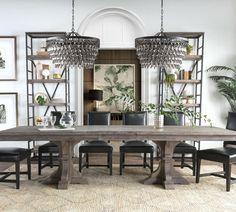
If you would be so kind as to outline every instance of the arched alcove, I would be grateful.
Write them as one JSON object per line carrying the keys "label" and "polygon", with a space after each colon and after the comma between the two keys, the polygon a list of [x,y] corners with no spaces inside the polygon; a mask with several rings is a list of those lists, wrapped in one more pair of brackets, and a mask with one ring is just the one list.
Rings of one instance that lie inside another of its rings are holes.
{"label": "arched alcove", "polygon": [[107,8],[96,11],[85,18],[82,22],[78,30],[81,35],[87,35],[97,37],[100,39],[102,49],[105,48],[105,49],[109,48],[113,49],[120,48],[125,49],[130,48],[134,48],[134,41],[136,37],[142,36],[146,34],[144,28],[144,24],[138,16],[131,12],[121,8]]}
{"label": "arched alcove", "polygon": [[[123,50],[130,49],[134,51],[135,38],[146,35],[143,22],[137,15],[130,11],[120,8],[104,8],[93,13],[85,17],[78,29],[79,34],[81,35],[97,37],[100,39],[100,48],[103,50],[107,50],[116,49]],[[76,79],[76,95],[77,103],[78,123],[83,125],[84,102],[83,98],[84,94],[84,79],[85,77],[83,71],[78,71]],[[141,96],[144,96],[146,92],[145,90],[146,74],[142,73],[146,70],[142,70],[141,85]]]}

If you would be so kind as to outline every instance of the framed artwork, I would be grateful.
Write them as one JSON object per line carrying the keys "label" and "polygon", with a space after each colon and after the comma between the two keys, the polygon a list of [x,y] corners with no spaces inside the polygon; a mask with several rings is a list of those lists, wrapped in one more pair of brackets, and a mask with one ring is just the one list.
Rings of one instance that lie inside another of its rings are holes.
{"label": "framed artwork", "polygon": [[0,36],[0,80],[3,81],[12,81],[16,80],[16,37],[14,36]]}
{"label": "framed artwork", "polygon": [[2,130],[18,126],[18,94],[16,93],[0,93],[0,130]]}
{"label": "framed artwork", "polygon": [[135,95],[135,64],[94,64],[94,89],[98,89],[103,90],[103,101],[100,101],[98,105],[98,110],[105,111],[117,112],[128,111],[133,111],[135,103],[134,99]]}

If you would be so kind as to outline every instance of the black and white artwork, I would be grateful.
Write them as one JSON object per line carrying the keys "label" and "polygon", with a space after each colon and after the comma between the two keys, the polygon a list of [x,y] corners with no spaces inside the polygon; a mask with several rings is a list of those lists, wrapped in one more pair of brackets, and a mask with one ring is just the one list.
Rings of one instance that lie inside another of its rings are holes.
{"label": "black and white artwork", "polygon": [[16,37],[14,36],[0,36],[0,81],[15,81],[16,79]]}
{"label": "black and white artwork", "polygon": [[6,123],[6,108],[4,104],[0,104],[0,124],[5,123]]}
{"label": "black and white artwork", "polygon": [[18,94],[16,93],[0,93],[0,130],[8,129],[14,127],[16,127],[18,124]]}
{"label": "black and white artwork", "polygon": [[5,58],[4,49],[0,49],[0,69],[5,69]]}

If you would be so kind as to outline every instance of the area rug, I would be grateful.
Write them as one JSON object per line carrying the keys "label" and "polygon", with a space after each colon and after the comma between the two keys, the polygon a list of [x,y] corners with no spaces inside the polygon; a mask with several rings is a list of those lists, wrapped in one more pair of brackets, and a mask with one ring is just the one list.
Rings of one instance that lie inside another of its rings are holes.
{"label": "area rug", "polygon": [[[36,165],[32,165],[32,180],[28,181],[26,176],[21,176],[21,184],[20,190],[15,189],[15,184],[5,183],[0,183],[0,211],[9,211],[13,212],[18,211],[30,212],[34,211],[71,212],[131,212],[135,211],[142,212],[156,212],[161,211],[165,212],[170,211],[210,211],[236,211],[236,184],[232,185],[230,193],[225,191],[225,180],[220,178],[212,177],[207,177],[201,178],[199,184],[195,184],[195,178],[191,174],[191,170],[186,168],[182,169],[178,168],[178,171],[191,183],[188,185],[176,185],[175,190],[164,190],[160,185],[145,185],[140,182],[148,176],[149,171],[142,168],[126,168],[122,176],[119,175],[119,170],[117,165],[114,166],[114,172],[113,176],[109,176],[107,168],[95,168],[83,169],[83,174],[88,180],[88,184],[84,185],[69,185],[68,190],[57,190],[55,186],[44,185],[38,182],[39,178]],[[212,165],[202,166],[202,171],[220,170],[219,167]],[[47,168],[43,169],[43,175],[47,175],[56,169]]]}

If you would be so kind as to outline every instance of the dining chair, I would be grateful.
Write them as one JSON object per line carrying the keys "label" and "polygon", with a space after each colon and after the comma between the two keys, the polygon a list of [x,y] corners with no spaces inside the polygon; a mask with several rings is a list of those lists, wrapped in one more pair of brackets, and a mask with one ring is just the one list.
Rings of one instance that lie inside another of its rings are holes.
{"label": "dining chair", "polygon": [[[147,167],[150,168],[151,174],[153,171],[153,157],[154,147],[146,142],[147,141],[133,140],[127,140],[129,141],[124,141],[124,144],[120,146],[120,175],[122,175],[123,168],[127,167],[128,166],[141,166],[145,168]],[[146,125],[147,123],[147,112],[145,111],[140,111],[136,112],[126,112],[122,114],[123,125]],[[125,154],[128,153],[143,153],[144,155],[142,164],[126,164],[125,161]],[[151,164],[147,163],[147,153],[151,154],[150,155],[150,163]]]}
{"label": "dining chair", "polygon": [[[91,141],[87,141],[79,147],[79,172],[81,172],[84,167],[88,168],[91,166],[103,166],[108,167],[110,171],[110,175],[112,175],[112,156],[113,148],[109,143],[109,141],[97,140],[93,140]],[[110,125],[111,120],[111,116],[110,112],[105,112],[91,111],[93,112],[88,112],[87,117],[87,124],[90,125]],[[89,161],[89,153],[106,153],[107,155],[107,163],[106,165],[100,164],[90,164]],[[84,164],[82,164],[82,159],[83,153],[85,154],[85,158],[86,160]]]}
{"label": "dining chair", "polygon": [[[179,164],[175,164],[175,167],[179,167],[183,168],[185,167],[190,168],[193,172],[193,176],[195,176],[196,172],[196,156],[197,152],[196,147],[183,141],[181,143],[177,144],[174,150],[174,159],[176,160],[180,160],[180,166]],[[184,124],[184,114],[180,112],[178,112],[177,115],[178,121],[174,119],[174,118],[167,115],[164,116],[164,125],[176,125],[183,126]],[[187,163],[187,160],[191,160],[191,162],[192,164]],[[179,157],[175,155],[180,155],[180,157]],[[191,155],[187,157],[186,155]]]}
{"label": "dining chair", "polygon": [[[236,163],[236,141],[224,141],[223,143],[223,147],[217,148],[211,148],[197,151],[197,166],[196,179],[196,183],[199,183],[200,179],[200,177],[209,176],[214,176],[224,178],[226,179],[226,191],[229,192],[231,183],[235,183],[236,182],[236,178],[232,177],[231,176],[231,166]],[[223,164],[223,171],[219,172],[213,172],[200,174],[201,160],[205,160],[217,162]],[[226,129],[232,130],[236,131],[236,113],[230,112],[229,111],[227,120]]]}
{"label": "dining chair", "polygon": [[[6,171],[0,172],[0,175],[4,175],[0,178],[0,182],[11,182],[16,183],[16,189],[19,189],[20,187],[20,174],[27,174],[30,181],[31,177],[31,150],[29,149],[20,148],[12,147],[3,147],[1,148],[0,149],[0,162],[14,162],[15,164],[15,171]],[[27,171],[20,171],[20,162],[24,160],[25,159],[27,159]],[[5,179],[8,177],[13,174],[17,175],[16,176],[16,179]]]}

